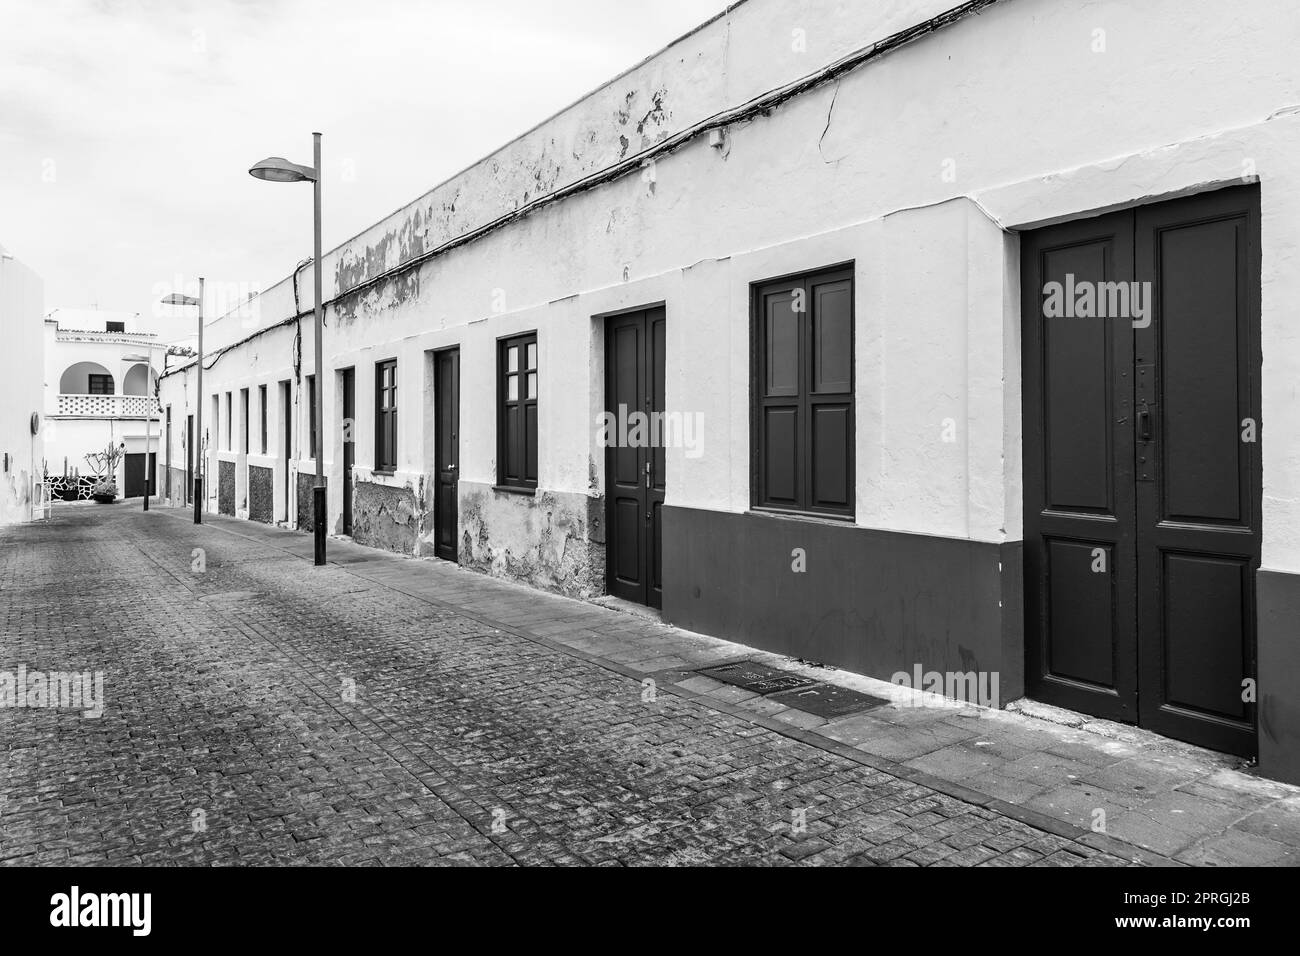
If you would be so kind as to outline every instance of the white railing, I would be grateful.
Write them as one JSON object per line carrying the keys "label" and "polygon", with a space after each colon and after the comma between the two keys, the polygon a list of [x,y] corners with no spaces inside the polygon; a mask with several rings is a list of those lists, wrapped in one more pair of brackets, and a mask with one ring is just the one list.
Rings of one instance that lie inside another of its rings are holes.
{"label": "white railing", "polygon": [[122,418],[143,418],[147,416],[158,417],[160,410],[157,401],[145,395],[59,394],[58,399],[58,415],[71,415]]}

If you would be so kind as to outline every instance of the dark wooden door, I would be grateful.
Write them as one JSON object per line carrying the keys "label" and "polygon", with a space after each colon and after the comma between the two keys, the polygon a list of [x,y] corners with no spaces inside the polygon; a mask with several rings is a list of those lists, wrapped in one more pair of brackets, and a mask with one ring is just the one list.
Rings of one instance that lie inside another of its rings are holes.
{"label": "dark wooden door", "polygon": [[[127,453],[124,460],[124,482],[123,497],[140,497],[145,494],[146,470],[145,453]],[[156,467],[156,453],[150,453],[148,457],[150,466]]]}
{"label": "dark wooden door", "polygon": [[459,348],[437,351],[434,356],[435,370],[435,556],[453,562],[458,560],[458,487],[459,465]]}
{"label": "dark wooden door", "polygon": [[1243,701],[1243,680],[1254,675],[1254,570],[1259,566],[1259,441],[1242,441],[1243,419],[1259,420],[1257,191],[1243,187],[1029,232],[1022,240],[1026,619],[1027,680],[1032,697],[1099,716],[1141,724],[1164,734],[1229,752],[1254,753],[1254,706]]}
{"label": "dark wooden door", "polygon": [[164,485],[162,498],[170,500],[172,492],[172,410],[170,406],[166,408],[163,478]]}
{"label": "dark wooden door", "polygon": [[290,380],[280,382],[280,404],[282,423],[282,435],[280,459],[283,478],[282,492],[283,496],[283,511],[287,525],[290,520],[290,489],[292,480],[289,467],[292,450],[292,386]]}
{"label": "dark wooden door", "polygon": [[353,527],[353,466],[355,462],[355,371],[352,367],[341,371],[342,399],[343,408],[342,415],[343,481],[343,503],[342,507],[343,533],[351,536]]}
{"label": "dark wooden door", "polygon": [[662,514],[666,475],[663,425],[666,329],[663,307],[608,318],[606,329],[606,410],[617,424],[606,437],[606,507],[607,589],[611,595],[655,607],[662,607]]}
{"label": "dark wooden door", "polygon": [[1140,724],[1161,733],[1241,755],[1255,754],[1255,704],[1244,699],[1243,682],[1255,678],[1255,573],[1260,566],[1262,476],[1259,439],[1260,379],[1260,289],[1258,188],[1241,187],[1139,209],[1136,215],[1136,277],[1153,284],[1156,294],[1151,325],[1135,330],[1135,389],[1138,527]]}
{"label": "dark wooden door", "polygon": [[1131,326],[1120,320],[1046,316],[1045,286],[1051,282],[1131,282],[1133,265],[1133,213],[1125,212],[1033,232],[1023,236],[1024,466],[1027,681],[1033,697],[1112,720],[1137,721],[1135,514],[1134,510],[1132,402],[1133,339]]}
{"label": "dark wooden door", "polygon": [[193,414],[188,414],[186,420],[185,442],[186,456],[186,477],[184,493],[184,500],[186,505],[191,505],[193,501],[193,488],[194,466],[197,444]]}

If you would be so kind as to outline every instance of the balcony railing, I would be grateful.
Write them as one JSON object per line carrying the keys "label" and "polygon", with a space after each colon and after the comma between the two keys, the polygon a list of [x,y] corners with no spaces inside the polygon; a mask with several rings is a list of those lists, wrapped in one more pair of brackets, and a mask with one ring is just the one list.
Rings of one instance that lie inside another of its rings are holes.
{"label": "balcony railing", "polygon": [[151,397],[142,395],[70,394],[59,394],[58,399],[58,414],[63,415],[88,416],[122,418],[143,418],[147,416],[158,416],[160,411],[158,403]]}

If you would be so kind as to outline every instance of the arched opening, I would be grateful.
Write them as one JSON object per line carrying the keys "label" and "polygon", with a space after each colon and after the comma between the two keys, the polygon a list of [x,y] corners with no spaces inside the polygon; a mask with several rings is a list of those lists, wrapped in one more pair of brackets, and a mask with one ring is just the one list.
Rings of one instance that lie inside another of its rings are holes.
{"label": "arched opening", "polygon": [[123,394],[130,395],[143,395],[152,394],[154,385],[157,381],[157,374],[145,363],[140,363],[131,367],[124,378],[123,387]]}
{"label": "arched opening", "polygon": [[113,377],[105,367],[93,362],[79,362],[67,368],[60,378],[60,394],[115,394],[115,385]]}

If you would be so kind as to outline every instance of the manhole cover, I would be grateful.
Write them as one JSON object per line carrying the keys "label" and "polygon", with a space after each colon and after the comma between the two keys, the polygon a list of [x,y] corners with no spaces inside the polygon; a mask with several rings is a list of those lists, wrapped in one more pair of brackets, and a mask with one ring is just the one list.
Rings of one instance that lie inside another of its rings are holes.
{"label": "manhole cover", "polygon": [[750,661],[744,661],[736,663],[701,669],[698,673],[758,694],[767,694],[809,686],[817,683],[811,679],[787,671]]}
{"label": "manhole cover", "polygon": [[812,686],[773,694],[771,699],[787,706],[829,719],[844,716],[884,705],[889,701],[849,689],[827,684],[816,684]]}

